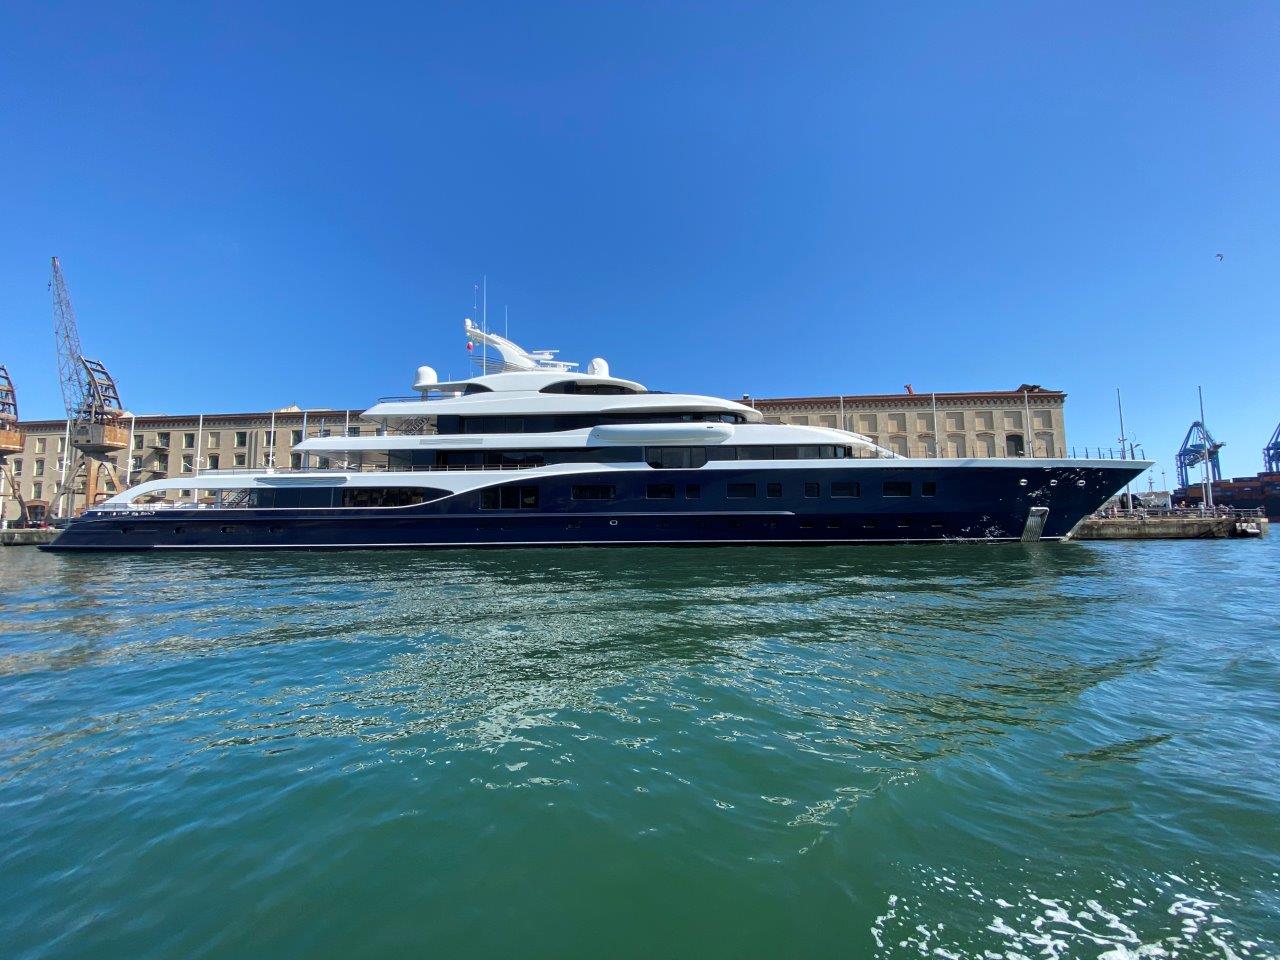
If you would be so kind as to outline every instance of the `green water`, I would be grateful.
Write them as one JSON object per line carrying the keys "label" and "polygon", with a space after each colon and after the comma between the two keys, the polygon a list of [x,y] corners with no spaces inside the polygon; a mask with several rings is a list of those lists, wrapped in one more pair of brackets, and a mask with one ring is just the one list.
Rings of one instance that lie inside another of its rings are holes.
{"label": "green water", "polygon": [[1280,536],[1267,541],[783,550],[615,550],[223,556],[49,556],[21,548],[0,555],[0,958],[701,957],[1267,957],[1280,949]]}

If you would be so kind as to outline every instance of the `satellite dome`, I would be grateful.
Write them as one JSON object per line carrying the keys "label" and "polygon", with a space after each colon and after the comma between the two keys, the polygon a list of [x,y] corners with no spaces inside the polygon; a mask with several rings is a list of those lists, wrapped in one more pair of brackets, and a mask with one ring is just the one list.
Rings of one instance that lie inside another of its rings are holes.
{"label": "satellite dome", "polygon": [[438,382],[438,376],[435,370],[429,366],[421,366],[417,368],[415,380],[412,388],[416,391],[425,393],[433,389]]}
{"label": "satellite dome", "polygon": [[608,377],[610,374],[608,362],[605,359],[597,357],[592,359],[588,365],[587,371],[588,375],[604,377]]}

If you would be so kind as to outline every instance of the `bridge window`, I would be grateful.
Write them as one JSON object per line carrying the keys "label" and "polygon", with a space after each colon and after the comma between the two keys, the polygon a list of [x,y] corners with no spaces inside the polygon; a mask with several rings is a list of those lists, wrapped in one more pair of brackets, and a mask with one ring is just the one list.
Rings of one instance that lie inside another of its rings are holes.
{"label": "bridge window", "polygon": [[571,499],[577,501],[596,501],[611,500],[615,498],[616,489],[614,485],[604,484],[574,484],[571,489]]}
{"label": "bridge window", "polygon": [[910,481],[885,481],[883,484],[883,496],[888,497],[910,497],[912,492],[911,488],[912,486]]}
{"label": "bridge window", "polygon": [[860,496],[860,483],[848,481],[833,481],[831,484],[831,496],[834,498],[852,498]]}
{"label": "bridge window", "polygon": [[545,393],[587,395],[612,395],[635,394],[641,392],[634,388],[620,384],[570,380],[554,383],[542,388],[540,392]]}
{"label": "bridge window", "polygon": [[512,485],[503,487],[483,489],[480,493],[480,509],[520,510],[537,509],[539,502],[539,495],[537,486]]}

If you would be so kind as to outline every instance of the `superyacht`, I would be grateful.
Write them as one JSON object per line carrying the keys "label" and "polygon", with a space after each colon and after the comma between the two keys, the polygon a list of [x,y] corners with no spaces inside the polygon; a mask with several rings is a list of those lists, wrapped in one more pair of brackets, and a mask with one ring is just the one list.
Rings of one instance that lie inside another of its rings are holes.
{"label": "superyacht", "polygon": [[[302,469],[226,469],[140,483],[83,512],[45,549],[54,551],[238,550],[665,545],[930,543],[1062,540],[1077,523],[1151,465],[1143,460],[904,458],[855,433],[831,428],[766,423],[752,406],[712,397],[651,391],[639,383],[612,376],[605,360],[593,359],[583,373],[551,351],[528,351],[466,321],[467,350],[480,346],[486,356],[477,377],[441,383],[431,367],[418,368],[413,396],[381,400],[363,415],[378,424],[378,435],[307,437],[294,447]],[[194,486],[207,495],[195,503],[175,503],[168,498]]]}

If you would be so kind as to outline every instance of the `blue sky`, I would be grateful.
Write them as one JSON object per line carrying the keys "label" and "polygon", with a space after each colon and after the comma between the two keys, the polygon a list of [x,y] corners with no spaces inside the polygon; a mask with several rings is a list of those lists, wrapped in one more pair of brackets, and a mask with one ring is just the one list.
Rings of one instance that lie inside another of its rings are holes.
{"label": "blue sky", "polygon": [[1070,442],[1115,443],[1114,387],[1123,388],[1130,431],[1169,470],[1202,383],[1227,474],[1253,473],[1280,413],[1280,228],[1280,6],[1259,3],[1021,4],[422,4],[6,5],[0,17],[0,359],[16,377],[26,417],[60,415],[47,283],[49,255],[62,257],[88,355],[104,358],[136,413],[367,404],[405,391],[420,362],[457,375],[465,369],[461,324],[479,276],[488,274],[492,325],[509,303],[513,338],[583,361],[602,354],[615,371],[658,388],[754,396],[1005,388],[1032,381],[1067,390]]}

